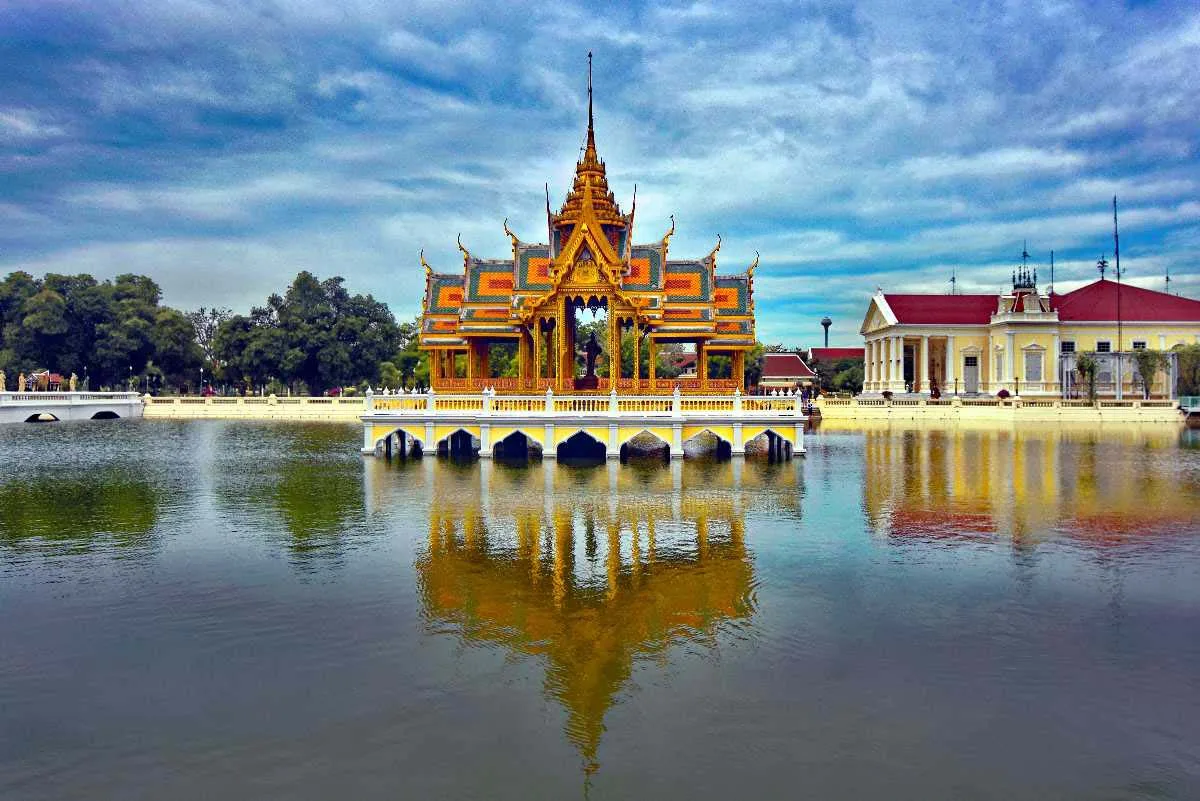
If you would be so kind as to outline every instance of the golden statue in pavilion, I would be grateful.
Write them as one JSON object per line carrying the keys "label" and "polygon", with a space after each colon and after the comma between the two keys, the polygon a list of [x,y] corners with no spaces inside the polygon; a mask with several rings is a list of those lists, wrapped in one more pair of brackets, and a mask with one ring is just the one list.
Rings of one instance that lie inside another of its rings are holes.
{"label": "golden statue in pavilion", "polygon": [[[742,274],[720,276],[715,273],[720,241],[704,259],[668,260],[668,248],[675,224],[654,244],[633,244],[636,189],[630,214],[623,214],[608,186],[604,162],[598,158],[594,135],[590,57],[589,53],[588,124],[583,156],[576,168],[573,185],[558,213],[552,213],[547,189],[547,244],[525,243],[504,224],[513,245],[510,259],[479,259],[458,242],[464,260],[461,274],[437,273],[420,257],[427,274],[419,346],[430,354],[430,382],[435,391],[477,391],[490,386],[500,393],[569,392],[671,393],[677,385],[685,393],[729,393],[744,388],[744,354],[754,346],[753,272],[758,259]],[[608,331],[604,344],[610,375],[577,382],[577,310],[605,311]],[[690,343],[696,350],[697,377],[669,381],[656,376],[657,348],[664,343]],[[489,348],[502,344],[516,347],[517,376],[497,376],[489,363]],[[731,358],[730,379],[709,378],[708,357],[716,352]],[[633,366],[622,368],[621,347],[623,333],[632,339]]]}

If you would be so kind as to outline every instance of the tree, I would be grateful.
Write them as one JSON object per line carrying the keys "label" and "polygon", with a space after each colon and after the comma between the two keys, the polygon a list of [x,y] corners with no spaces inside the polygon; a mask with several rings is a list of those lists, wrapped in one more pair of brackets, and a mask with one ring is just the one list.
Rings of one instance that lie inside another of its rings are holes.
{"label": "tree", "polygon": [[1178,392],[1182,395],[1200,395],[1200,343],[1174,347],[1178,361]]}
{"label": "tree", "polygon": [[216,356],[216,337],[222,323],[229,319],[233,315],[230,309],[217,307],[207,308],[203,306],[196,310],[184,313],[192,328],[195,341],[202,353],[205,363],[211,371],[215,372],[218,366],[218,360]]}
{"label": "tree", "polygon": [[1158,373],[1167,367],[1168,360],[1165,354],[1158,351],[1146,349],[1138,349],[1133,351],[1134,360],[1140,377],[1143,389],[1143,397],[1148,399],[1155,379]]}
{"label": "tree", "polygon": [[1098,363],[1092,353],[1087,352],[1078,354],[1076,361],[1076,371],[1079,375],[1087,388],[1089,400],[1094,403],[1096,399],[1096,378],[1098,370]]}
{"label": "tree", "polygon": [[253,308],[249,316],[234,315],[219,324],[213,340],[215,356],[229,365],[227,371],[255,385],[274,377],[293,385],[300,382],[312,390],[353,385],[363,382],[378,383],[381,364],[394,358],[401,344],[401,332],[387,306],[368,295],[349,295],[340,276],[321,281],[306,271],[298,274],[283,296],[272,294],[264,307]]}

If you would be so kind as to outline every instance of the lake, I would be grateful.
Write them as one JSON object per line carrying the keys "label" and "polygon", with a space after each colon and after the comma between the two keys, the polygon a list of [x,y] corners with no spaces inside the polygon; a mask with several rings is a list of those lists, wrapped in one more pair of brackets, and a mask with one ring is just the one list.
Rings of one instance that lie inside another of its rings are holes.
{"label": "lake", "polygon": [[1200,432],[1158,428],[1005,430],[816,430],[803,460],[574,465],[363,459],[358,426],[226,422],[98,421],[0,426],[0,797],[16,799],[635,798],[1144,799],[1200,797]]}

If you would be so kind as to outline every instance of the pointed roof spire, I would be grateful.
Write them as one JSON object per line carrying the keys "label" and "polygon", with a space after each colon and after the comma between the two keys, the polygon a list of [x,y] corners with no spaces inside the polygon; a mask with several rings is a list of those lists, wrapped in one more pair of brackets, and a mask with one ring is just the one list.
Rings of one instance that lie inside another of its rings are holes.
{"label": "pointed roof spire", "polygon": [[592,60],[593,56],[590,50],[587,57],[588,59],[588,119],[587,146],[594,151],[595,147],[594,136],[593,93],[592,70]]}
{"label": "pointed roof spire", "polygon": [[624,226],[624,219],[608,186],[604,164],[599,158],[595,142],[592,73],[592,52],[588,52],[588,126],[583,155],[577,165],[572,186],[557,218],[564,224],[573,224],[578,222],[585,205],[590,206],[601,223]]}

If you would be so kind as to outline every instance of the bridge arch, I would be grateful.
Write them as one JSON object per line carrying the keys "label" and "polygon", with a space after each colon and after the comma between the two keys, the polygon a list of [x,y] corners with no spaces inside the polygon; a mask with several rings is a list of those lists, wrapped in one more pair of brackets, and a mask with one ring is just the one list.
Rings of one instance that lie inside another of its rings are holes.
{"label": "bridge arch", "polygon": [[385,455],[389,460],[394,453],[402,459],[411,456],[417,457],[423,454],[425,446],[423,435],[419,436],[407,427],[401,426],[395,428],[376,441],[375,445],[377,449],[382,445]]}
{"label": "bridge arch", "polygon": [[794,432],[782,427],[776,428],[768,426],[763,426],[744,430],[745,443],[743,447],[747,455],[762,454],[772,461],[791,460],[795,447]]}
{"label": "bridge arch", "polygon": [[603,440],[599,438],[590,430],[581,428],[560,438],[556,448],[556,456],[557,460],[604,461],[607,456],[607,449]]}
{"label": "bridge arch", "polygon": [[666,430],[666,436],[657,428],[644,428],[637,432],[625,437],[619,447],[619,458],[623,463],[631,457],[642,457],[661,458],[665,461],[669,461],[670,455],[669,429]]}
{"label": "bridge arch", "polygon": [[59,422],[61,418],[49,412],[39,412],[30,415],[23,421],[29,423],[48,422]]}
{"label": "bridge arch", "polygon": [[475,458],[479,453],[481,446],[481,442],[478,436],[466,428],[459,426],[445,435],[437,444],[437,454],[463,458]]}
{"label": "bridge arch", "polygon": [[496,441],[492,448],[493,458],[506,459],[525,460],[533,458],[541,458],[543,453],[541,438],[520,428],[515,428]]}
{"label": "bridge arch", "polygon": [[690,457],[702,457],[711,456],[723,461],[732,457],[733,444],[728,436],[710,427],[703,427],[686,438],[682,443],[685,456]]}
{"label": "bridge arch", "polygon": [[101,410],[92,415],[90,419],[94,420],[113,419],[119,419],[120,415],[116,412],[111,410]]}

